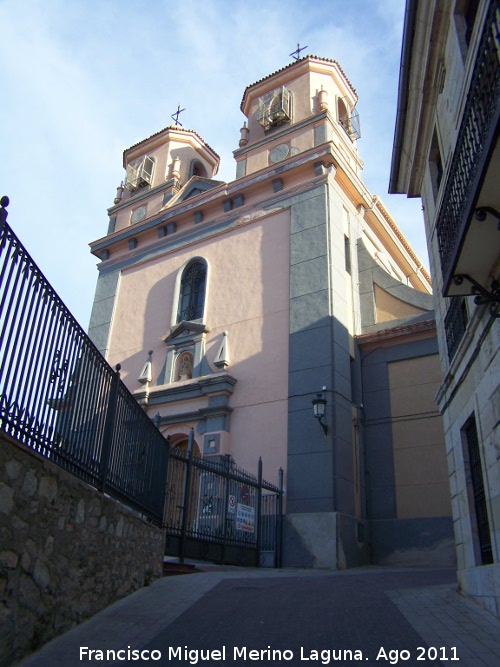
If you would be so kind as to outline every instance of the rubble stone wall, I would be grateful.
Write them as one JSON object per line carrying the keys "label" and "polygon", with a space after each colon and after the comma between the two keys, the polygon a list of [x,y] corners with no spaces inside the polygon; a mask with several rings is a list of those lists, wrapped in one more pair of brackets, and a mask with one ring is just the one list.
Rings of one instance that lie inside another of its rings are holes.
{"label": "rubble stone wall", "polygon": [[105,496],[23,445],[0,433],[0,665],[9,665],[117,600],[148,584],[161,575],[165,540],[163,531],[151,525],[125,506]]}

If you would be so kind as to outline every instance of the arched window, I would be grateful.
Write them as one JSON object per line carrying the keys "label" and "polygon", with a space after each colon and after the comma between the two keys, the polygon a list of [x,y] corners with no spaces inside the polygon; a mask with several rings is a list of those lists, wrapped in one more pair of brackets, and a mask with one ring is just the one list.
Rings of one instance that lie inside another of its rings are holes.
{"label": "arched window", "polygon": [[206,284],[206,279],[207,269],[205,263],[199,260],[194,260],[187,265],[182,274],[180,286],[178,312],[177,317],[177,322],[196,320],[203,318]]}
{"label": "arched window", "polygon": [[348,125],[348,117],[349,119],[348,111],[344,102],[343,99],[339,98],[337,103],[338,105],[338,121],[346,130]]}
{"label": "arched window", "polygon": [[360,129],[360,123],[358,111],[350,105],[346,98],[337,98],[337,105],[338,121],[352,141],[361,138]]}
{"label": "arched window", "polygon": [[191,176],[199,176],[205,178],[207,178],[207,171],[203,164],[198,160],[196,160],[191,163]]}

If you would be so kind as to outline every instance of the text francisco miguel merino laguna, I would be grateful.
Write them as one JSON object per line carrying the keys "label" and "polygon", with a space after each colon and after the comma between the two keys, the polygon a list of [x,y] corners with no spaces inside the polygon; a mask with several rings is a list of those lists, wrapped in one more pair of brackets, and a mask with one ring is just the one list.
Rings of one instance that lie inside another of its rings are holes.
{"label": "text francisco miguel merino laguna", "polygon": [[[129,646],[119,650],[95,650],[88,647],[80,647],[80,661],[133,661],[137,660],[150,661],[182,661],[194,665],[203,661],[225,661],[227,656],[233,660],[268,661],[289,661],[295,658],[294,651],[287,649],[273,649],[269,646],[265,649],[250,649],[246,647],[229,647],[223,646],[219,649],[191,649],[187,646],[181,647],[170,647],[164,656],[160,650],[133,649]],[[300,660],[309,661],[320,661],[324,664],[328,664],[331,660],[363,660],[361,651],[323,649],[319,651],[315,650],[307,650],[300,647]]]}

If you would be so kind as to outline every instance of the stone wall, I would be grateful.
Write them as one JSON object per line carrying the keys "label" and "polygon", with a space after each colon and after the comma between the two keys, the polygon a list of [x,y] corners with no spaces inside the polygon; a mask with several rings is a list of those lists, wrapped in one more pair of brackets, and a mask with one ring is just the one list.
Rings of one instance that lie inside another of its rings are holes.
{"label": "stone wall", "polygon": [[4,435],[0,435],[0,665],[8,665],[122,597],[149,583],[161,575],[164,549],[164,532],[147,523],[131,510],[103,495],[49,461]]}

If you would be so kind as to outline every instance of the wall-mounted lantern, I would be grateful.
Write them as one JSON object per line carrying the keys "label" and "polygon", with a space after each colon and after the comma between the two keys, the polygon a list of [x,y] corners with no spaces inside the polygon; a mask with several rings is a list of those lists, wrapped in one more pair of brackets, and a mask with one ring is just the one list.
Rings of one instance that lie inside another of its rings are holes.
{"label": "wall-mounted lantern", "polygon": [[326,387],[323,387],[323,393],[317,393],[316,398],[312,400],[314,415],[318,421],[322,428],[325,436],[325,438],[328,434],[328,427],[323,421],[325,415],[325,411],[327,402],[325,395]]}

